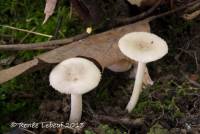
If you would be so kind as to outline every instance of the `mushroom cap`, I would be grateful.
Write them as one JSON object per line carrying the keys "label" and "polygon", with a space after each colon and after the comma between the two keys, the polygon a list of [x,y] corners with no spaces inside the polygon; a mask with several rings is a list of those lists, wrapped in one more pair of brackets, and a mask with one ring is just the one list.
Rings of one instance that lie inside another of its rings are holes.
{"label": "mushroom cap", "polygon": [[62,93],[69,94],[83,94],[95,88],[99,83],[101,79],[101,73],[94,63],[86,59],[82,58],[71,58],[63,61],[54,68],[51,72],[49,77],[50,85],[57,90]]}
{"label": "mushroom cap", "polygon": [[129,61],[124,59],[122,60],[121,60],[114,64],[107,67],[108,69],[114,72],[125,72],[129,70],[130,70],[131,66],[132,68],[132,63]]}
{"label": "mushroom cap", "polygon": [[133,5],[138,5],[136,6],[140,7],[143,0],[127,0],[129,3]]}
{"label": "mushroom cap", "polygon": [[145,63],[151,62],[157,60],[161,58],[168,53],[168,47],[166,42],[161,38],[154,34],[146,32],[133,32],[125,35],[121,38],[120,39],[118,44],[120,49],[122,53],[133,60]]}

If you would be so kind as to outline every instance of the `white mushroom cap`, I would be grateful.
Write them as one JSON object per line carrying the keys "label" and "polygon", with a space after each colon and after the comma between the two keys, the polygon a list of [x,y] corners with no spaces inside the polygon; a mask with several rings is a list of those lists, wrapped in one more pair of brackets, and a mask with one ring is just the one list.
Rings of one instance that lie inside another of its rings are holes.
{"label": "white mushroom cap", "polygon": [[131,66],[132,68],[132,63],[129,61],[124,59],[122,60],[121,60],[116,63],[112,65],[107,67],[108,69],[114,72],[125,72],[129,70],[130,70]]}
{"label": "white mushroom cap", "polygon": [[51,72],[49,77],[50,85],[57,90],[62,93],[69,94],[83,94],[90,91],[91,90],[97,86],[100,81],[101,77],[101,73],[94,63],[86,59],[82,58],[71,58],[66,60],[65,60],[56,66]]}
{"label": "white mushroom cap", "polygon": [[138,61],[145,63],[151,62],[159,59],[166,55],[168,51],[168,47],[166,42],[161,38],[154,34],[145,32],[133,32],[125,35],[120,39],[118,44],[120,49],[122,53],[133,60]]}
{"label": "white mushroom cap", "polygon": [[128,0],[128,1],[130,4],[140,6],[143,0]]}

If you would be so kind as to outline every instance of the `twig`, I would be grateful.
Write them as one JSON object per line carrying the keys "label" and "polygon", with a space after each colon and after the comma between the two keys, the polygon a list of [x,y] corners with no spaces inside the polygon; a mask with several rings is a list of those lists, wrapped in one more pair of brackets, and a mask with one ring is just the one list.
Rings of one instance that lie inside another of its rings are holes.
{"label": "twig", "polygon": [[[0,45],[0,50],[8,50],[12,51],[21,50],[34,50],[49,49],[53,49],[57,47],[62,44],[65,44],[70,43],[74,41],[79,40],[89,35],[85,34],[87,35],[84,34],[80,37],[76,37],[76,36],[68,39],[58,40],[54,40],[54,41],[39,43],[25,44],[11,45]],[[158,15],[155,15],[147,18],[142,21],[151,21],[158,18],[166,16],[179,11],[183,10],[200,2],[200,0],[196,0],[180,7],[176,8],[176,9],[165,12]],[[132,18],[126,19],[129,21],[121,21],[120,23],[122,24],[131,23],[138,20],[144,18],[142,17],[146,16],[146,13],[148,13],[147,15],[151,13],[159,5],[158,2],[150,9],[145,13],[141,13],[144,15],[139,15]],[[79,36],[81,35],[76,35]],[[77,38],[76,40],[75,37]],[[138,17],[139,16],[141,17]]]}
{"label": "twig", "polygon": [[65,39],[55,40],[44,42],[38,43],[22,44],[12,44],[4,45],[0,45],[0,50],[9,51],[25,50],[36,50],[49,49],[53,49],[60,46],[61,45],[70,43],[84,38],[88,36],[88,34],[87,33],[83,33],[78,35],[77,35],[73,37],[67,38]]}
{"label": "twig", "polygon": [[101,115],[95,115],[94,117],[98,120],[102,121],[103,122],[107,122],[115,124],[122,124],[134,127],[139,127],[144,125],[144,119],[142,118],[134,119],[134,120],[127,117],[120,117],[122,118],[109,116]]}
{"label": "twig", "polygon": [[142,13],[136,16],[127,18],[119,18],[115,21],[117,21],[117,23],[122,24],[126,24],[131,23],[135,21],[139,20],[151,14],[160,4],[162,0],[158,0],[154,6],[145,12]]}
{"label": "twig", "polygon": [[155,19],[169,15],[183,10],[196,4],[200,2],[200,0],[196,0],[192,2],[189,2],[189,3],[179,7],[173,10],[168,11],[160,14],[159,15],[155,15],[145,19],[144,22],[145,20],[148,21],[146,20],[151,21]]}
{"label": "twig", "polygon": [[183,74],[185,73],[181,71],[181,73],[185,78],[186,79],[193,85],[199,88],[200,88],[200,84],[197,82],[191,79],[185,74]]}
{"label": "twig", "polygon": [[31,134],[37,134],[34,132],[24,128],[19,128]]}
{"label": "twig", "polygon": [[181,11],[196,4],[200,3],[200,0],[196,0],[192,2],[188,2],[190,3],[184,5],[172,10],[156,15],[148,17],[149,18],[145,18],[147,16],[153,12],[158,5],[157,4],[159,3],[157,3],[150,9],[146,12],[140,14],[136,16],[129,18],[123,18],[123,20],[118,18],[117,21],[118,24],[128,24],[138,21],[144,18],[146,19],[142,20],[145,21],[149,21],[149,22],[155,19],[163,17],[174,13],[177,12]]}
{"label": "twig", "polygon": [[35,32],[24,29],[22,29],[10,26],[4,25],[0,25],[1,26],[7,28],[16,30],[25,32],[30,33],[37,35],[43,36],[46,37],[51,38],[54,36],[50,35],[44,34],[43,33]]}
{"label": "twig", "polygon": [[200,7],[200,3],[196,3],[196,4],[186,9],[185,13],[187,13],[192,12],[196,10]]}

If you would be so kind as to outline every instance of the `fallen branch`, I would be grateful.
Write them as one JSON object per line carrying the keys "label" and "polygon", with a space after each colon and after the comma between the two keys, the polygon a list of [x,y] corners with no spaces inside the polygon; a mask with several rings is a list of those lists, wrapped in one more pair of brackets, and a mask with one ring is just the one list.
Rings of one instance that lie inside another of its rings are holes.
{"label": "fallen branch", "polygon": [[186,9],[185,12],[186,13],[194,12],[196,10],[200,8],[200,3],[197,3],[192,6]]}
{"label": "fallen branch", "polygon": [[87,33],[84,33],[77,35],[73,37],[67,38],[65,39],[55,40],[44,42],[38,43],[22,44],[12,44],[4,45],[0,45],[0,50],[9,51],[24,50],[35,50],[50,49],[54,49],[64,44],[65,45],[84,38],[88,36],[88,34]]}
{"label": "fallen branch", "polygon": [[145,20],[149,21],[149,22],[158,18],[159,18],[172,14],[183,10],[187,8],[197,4],[200,3],[200,0],[196,0],[192,2],[188,2],[190,3],[184,5],[177,8],[163,13],[156,15],[150,17],[145,19]]}
{"label": "fallen branch", "polygon": [[158,0],[155,5],[148,10],[147,11],[135,16],[127,18],[117,18],[116,22],[119,24],[128,24],[136,21],[144,18],[151,14],[160,4],[162,0]]}
{"label": "fallen branch", "polygon": [[199,3],[200,3],[200,0],[196,0],[192,2],[188,2],[190,3],[184,5],[172,10],[162,13],[157,15],[151,16],[145,19],[144,18],[151,14],[159,5],[160,3],[160,1],[159,1],[151,8],[147,11],[133,17],[125,18],[119,18],[115,21],[120,25],[129,24],[140,20],[143,19],[149,21],[149,22],[155,19],[163,17],[174,13],[177,12],[181,11],[187,8],[195,5]]}
{"label": "fallen branch", "polygon": [[116,124],[121,124],[132,127],[139,127],[144,126],[144,119],[142,118],[135,119],[131,119],[127,117],[116,117],[101,115],[95,115],[94,118],[102,122]]}
{"label": "fallen branch", "polygon": [[[67,39],[58,40],[54,40],[46,42],[39,43],[23,44],[16,44],[0,45],[0,50],[12,51],[23,50],[38,50],[45,49],[49,50],[50,49],[54,49],[60,46],[61,45],[71,43],[78,40],[82,39],[88,36],[87,32]],[[153,7],[148,10],[148,11],[136,16],[129,18],[117,19],[117,23],[122,24],[128,24],[134,22],[143,18],[147,16],[153,12],[159,5],[162,0],[159,0]],[[200,0],[196,0],[196,1],[191,2],[187,4],[177,8],[176,9],[165,12],[158,15],[156,15],[149,17],[143,20],[149,22],[155,19],[166,16],[172,14],[176,12],[178,12],[187,8],[195,5],[200,3]]]}

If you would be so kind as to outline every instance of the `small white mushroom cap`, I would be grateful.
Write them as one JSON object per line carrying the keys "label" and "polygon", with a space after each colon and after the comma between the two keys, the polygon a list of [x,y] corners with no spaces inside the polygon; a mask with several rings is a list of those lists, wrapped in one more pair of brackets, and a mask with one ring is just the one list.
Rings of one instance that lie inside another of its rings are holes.
{"label": "small white mushroom cap", "polygon": [[157,60],[161,58],[168,53],[168,47],[166,42],[161,38],[154,34],[146,32],[133,32],[125,35],[119,40],[119,47],[122,53],[128,57],[136,61],[139,61],[145,63],[151,62]]}
{"label": "small white mushroom cap", "polygon": [[130,4],[140,6],[143,0],[128,0],[128,1]]}
{"label": "small white mushroom cap", "polygon": [[57,90],[62,93],[69,94],[82,94],[86,93],[95,88],[98,84],[101,78],[101,73],[94,63],[86,59],[82,58],[72,58],[65,60],[56,66],[51,72],[49,77],[50,85]]}
{"label": "small white mushroom cap", "polygon": [[132,68],[132,63],[129,61],[124,59],[122,60],[121,60],[116,63],[112,65],[107,67],[108,69],[114,72],[125,72],[129,70],[130,70],[131,66]]}

